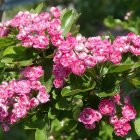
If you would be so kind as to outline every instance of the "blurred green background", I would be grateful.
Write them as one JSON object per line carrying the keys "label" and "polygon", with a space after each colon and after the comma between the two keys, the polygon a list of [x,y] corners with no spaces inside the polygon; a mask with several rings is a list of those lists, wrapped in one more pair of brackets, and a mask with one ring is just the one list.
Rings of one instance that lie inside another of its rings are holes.
{"label": "blurred green background", "polygon": [[[2,21],[5,21],[11,18],[19,11],[29,10],[35,7],[39,4],[38,3],[43,1],[46,4],[47,8],[43,10],[47,10],[49,7],[53,6],[57,6],[61,9],[68,8],[76,9],[78,13],[82,13],[77,23],[81,25],[80,32],[81,34],[87,37],[92,36],[113,34],[114,36],[121,35],[125,35],[129,32],[132,31],[138,34],[140,34],[140,0],[86,0],[34,0],[0,0],[0,17]],[[13,127],[10,132],[6,133],[3,133],[0,129],[0,140],[34,140],[34,133],[30,133],[30,130],[26,131],[23,130],[22,123],[17,124],[19,125]],[[95,140],[101,140],[103,136],[104,137],[107,137],[106,140],[110,140],[111,138],[110,137],[105,135],[107,131],[102,134],[101,133],[100,138],[95,138]],[[80,134],[84,137],[84,132]],[[110,129],[109,125],[108,128],[104,128],[108,130]],[[54,140],[52,139],[50,138],[50,140]],[[95,130],[94,133],[96,133]]]}

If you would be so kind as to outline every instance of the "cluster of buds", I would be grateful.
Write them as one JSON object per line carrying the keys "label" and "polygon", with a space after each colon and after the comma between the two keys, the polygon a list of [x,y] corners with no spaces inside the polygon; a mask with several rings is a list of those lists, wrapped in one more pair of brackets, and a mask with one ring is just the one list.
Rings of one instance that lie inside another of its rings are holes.
{"label": "cluster of buds", "polygon": [[[81,112],[78,120],[84,124],[86,129],[94,129],[95,127],[95,122],[98,121],[96,122],[100,121],[103,116],[109,116],[109,123],[113,125],[115,134],[118,136],[125,137],[123,136],[127,135],[128,131],[131,130],[131,127],[129,123],[131,120],[135,119],[136,115],[136,111],[134,107],[130,102],[130,98],[128,96],[124,97],[124,100],[123,105],[120,101],[120,96],[121,95],[117,94],[116,95],[108,99],[102,99],[99,104],[98,109],[98,111],[91,108],[86,108]],[[118,117],[116,110],[116,105],[121,106],[122,110],[121,114],[122,114],[120,118],[120,116]]]}
{"label": "cluster of buds", "polygon": [[29,110],[30,110],[38,106],[39,104],[48,102],[49,100],[50,95],[47,93],[46,88],[45,86],[40,83],[39,79],[43,74],[44,71],[43,71],[41,66],[36,67],[34,66],[32,67],[27,67],[21,72],[22,78],[17,80],[13,80],[9,82],[2,82],[2,84],[0,86],[0,121],[2,124],[2,129],[3,127],[4,131],[8,131],[9,130],[9,126],[14,124],[27,115]]}

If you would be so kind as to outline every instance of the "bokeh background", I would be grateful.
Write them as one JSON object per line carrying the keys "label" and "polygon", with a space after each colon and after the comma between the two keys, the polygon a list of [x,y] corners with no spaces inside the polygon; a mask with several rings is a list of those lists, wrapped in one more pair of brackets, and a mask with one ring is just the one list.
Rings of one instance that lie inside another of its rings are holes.
{"label": "bokeh background", "polygon": [[[61,9],[67,8],[74,9],[79,13],[81,13],[81,15],[78,21],[78,23],[81,27],[80,28],[80,33],[85,36],[87,37],[91,36],[104,35],[111,35],[115,36],[120,35],[125,35],[129,32],[132,31],[138,34],[140,34],[140,0],[87,0],[0,0],[0,19],[1,21],[5,21],[13,17],[18,11],[22,11],[29,10],[36,7],[40,2],[44,2],[46,4],[46,8],[44,8],[44,11],[51,7],[52,6],[57,6]],[[32,134],[34,135],[34,133],[32,133],[31,134],[29,129],[27,132],[23,130],[22,122],[20,122],[20,123],[13,127],[10,132],[6,133],[3,133],[0,129],[0,140],[33,140],[33,138]],[[109,131],[109,126],[108,129]]]}

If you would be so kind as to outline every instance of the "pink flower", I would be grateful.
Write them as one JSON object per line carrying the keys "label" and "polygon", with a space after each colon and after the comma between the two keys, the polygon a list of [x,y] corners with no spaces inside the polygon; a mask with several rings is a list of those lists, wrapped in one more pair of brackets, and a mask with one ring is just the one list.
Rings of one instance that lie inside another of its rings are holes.
{"label": "pink flower", "polygon": [[6,37],[7,36],[9,31],[7,27],[6,27],[4,23],[0,23],[0,37]]}
{"label": "pink flower", "polygon": [[91,124],[85,124],[85,128],[88,129],[94,129],[96,127],[95,123]]}
{"label": "pink flower", "polygon": [[71,69],[73,73],[77,75],[81,75],[84,74],[84,73],[86,69],[86,68],[83,62],[79,60],[75,61],[74,61],[71,66]]}
{"label": "pink flower", "polygon": [[51,20],[50,25],[51,30],[52,29],[57,29],[55,30],[61,29],[61,20],[57,18],[55,18]]}
{"label": "pink flower", "polygon": [[109,60],[115,64],[119,64],[121,61],[122,57],[120,52],[119,51],[115,51],[111,53],[110,56]]}
{"label": "pink flower", "polygon": [[123,117],[127,119],[129,121],[133,119],[135,119],[136,115],[136,111],[134,107],[134,106],[131,105],[131,104],[127,104],[123,106],[122,109],[122,113]]}
{"label": "pink flower", "polygon": [[[87,55],[87,53],[85,52],[81,52],[77,54],[78,58],[79,59],[84,61],[86,59]],[[89,64],[90,63],[86,64],[88,67]],[[89,62],[90,62],[90,61],[89,60]]]}
{"label": "pink flower", "polygon": [[96,58],[90,55],[87,55],[85,59],[84,58],[84,62],[86,66],[91,68],[95,66],[97,63],[96,59],[94,59]]}
{"label": "pink flower", "polygon": [[16,102],[22,106],[24,106],[24,108],[28,109],[26,110],[30,109],[30,102],[29,93],[28,95],[24,94],[20,95],[17,99],[19,100]]}
{"label": "pink flower", "polygon": [[41,86],[41,85],[40,81],[31,81],[31,88],[34,90],[39,90]]}
{"label": "pink flower", "polygon": [[56,89],[57,88],[61,88],[62,87],[64,82],[63,79],[59,78],[55,78],[57,79],[54,79],[53,83]]}
{"label": "pink flower", "polygon": [[131,127],[129,123],[120,119],[120,120],[117,121],[114,125],[114,130],[116,135],[118,136],[125,137],[123,136],[127,135],[128,131],[131,130]]}
{"label": "pink flower", "polygon": [[115,114],[114,116],[110,116],[109,120],[110,124],[116,124],[114,123],[118,122],[118,118]]}
{"label": "pink flower", "polygon": [[128,95],[123,98],[125,104],[131,104],[130,96]]}
{"label": "pink flower", "polygon": [[15,103],[14,106],[13,110],[12,111],[12,112],[16,119],[17,118],[19,119],[25,117],[27,113],[27,108],[26,107],[19,104],[20,103]]}
{"label": "pink flower", "polygon": [[8,122],[11,126],[12,125],[19,121],[19,118],[16,117],[15,114],[10,113],[12,114],[9,115]]}
{"label": "pink flower", "polygon": [[140,46],[131,45],[130,48],[131,53],[133,53],[135,55],[140,55]]}
{"label": "pink flower", "polygon": [[127,35],[129,41],[133,41],[132,42],[137,38],[137,35],[135,33],[131,32]]}
{"label": "pink flower", "polygon": [[129,33],[128,35],[128,39],[131,43],[133,45],[130,45],[130,49],[131,53],[133,53],[135,55],[140,55],[140,36],[137,35],[133,33]]}
{"label": "pink flower", "polygon": [[30,25],[31,21],[38,15],[36,14],[32,14],[27,11],[23,12],[20,11],[10,22],[10,25],[13,27],[18,27],[19,28],[25,26]]}
{"label": "pink flower", "polygon": [[37,98],[40,102],[41,103],[45,103],[49,101],[50,99],[49,100],[50,96],[50,95],[46,93],[40,92],[39,92],[37,96]]}
{"label": "pink flower", "polygon": [[6,124],[2,124],[1,126],[4,131],[6,132],[10,130],[9,126]]}
{"label": "pink flower", "polygon": [[0,120],[4,120],[8,115],[8,107],[4,104],[0,104]]}
{"label": "pink flower", "polygon": [[111,98],[113,102],[117,104],[118,106],[120,103],[120,94],[117,94],[115,95]]}
{"label": "pink flower", "polygon": [[28,80],[21,80],[17,82],[15,88],[15,92],[19,94],[26,94],[30,93],[31,88],[30,83],[30,81]]}
{"label": "pink flower", "polygon": [[102,118],[102,116],[100,112],[96,110],[94,110],[95,114],[96,121],[100,121]]}
{"label": "pink flower", "polygon": [[118,36],[113,42],[113,46],[115,50],[122,52],[120,53],[125,53],[129,51],[130,45],[130,41],[129,41],[127,36]]}
{"label": "pink flower", "polygon": [[59,46],[59,50],[63,53],[67,53],[71,51],[72,51],[73,47],[74,47],[72,43],[71,42],[71,41],[75,42],[76,41],[72,38],[70,38],[66,40],[62,42],[63,43]]}
{"label": "pink flower", "polygon": [[44,69],[43,71],[42,66],[31,66],[33,67],[29,66],[25,68],[21,73],[24,77],[29,78],[29,80],[36,80],[41,77],[44,73]]}
{"label": "pink flower", "polygon": [[50,13],[46,12],[43,12],[39,14],[38,17],[39,18],[36,18],[32,19],[36,22],[40,22],[40,20],[48,21],[52,20],[51,19]]}
{"label": "pink flower", "polygon": [[107,99],[102,99],[99,104],[99,110],[102,115],[111,115],[115,113],[116,109],[115,110],[115,105],[111,100]]}
{"label": "pink flower", "polygon": [[53,45],[58,47],[59,46],[61,45],[64,40],[63,36],[59,35],[54,35],[51,37],[51,41]]}
{"label": "pink flower", "polygon": [[49,38],[46,36],[37,35],[33,37],[33,48],[38,48],[45,49],[49,44]]}
{"label": "pink flower", "polygon": [[53,16],[57,18],[60,17],[61,13],[59,9],[56,7],[51,7],[50,11]]}
{"label": "pink flower", "polygon": [[63,54],[63,55],[60,60],[60,63],[65,67],[69,67],[72,63],[72,57],[71,59],[72,55],[74,57],[72,53],[67,53]]}
{"label": "pink flower", "polygon": [[34,96],[30,101],[30,106],[33,107],[37,107],[39,104],[38,98],[37,100]]}
{"label": "pink flower", "polygon": [[89,108],[85,108],[80,114],[79,119],[78,118],[79,122],[81,122],[87,125],[91,125],[97,120],[95,111],[93,109]]}

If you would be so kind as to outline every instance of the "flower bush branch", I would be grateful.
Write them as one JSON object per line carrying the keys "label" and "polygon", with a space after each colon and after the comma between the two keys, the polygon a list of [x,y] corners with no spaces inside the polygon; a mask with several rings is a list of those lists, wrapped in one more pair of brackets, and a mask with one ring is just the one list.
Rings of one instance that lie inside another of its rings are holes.
{"label": "flower bush branch", "polygon": [[[19,12],[12,20],[0,24],[0,55],[1,59],[0,68],[5,75],[9,75],[10,71],[6,71],[6,69],[19,69],[20,73],[14,72],[11,71],[16,80],[7,76],[1,76],[2,83],[0,86],[0,119],[1,125],[4,131],[8,131],[10,126],[18,122],[29,115],[33,110],[37,112],[37,108],[42,113],[46,108],[45,114],[42,118],[42,121],[38,120],[43,125],[35,127],[36,131],[35,136],[37,140],[40,134],[44,134],[44,138],[46,137],[47,123],[52,126],[57,122],[61,121],[60,125],[64,126],[72,121],[75,126],[73,126],[73,134],[76,135],[76,127],[79,131],[78,121],[84,124],[86,129],[99,129],[97,124],[102,124],[99,122],[108,122],[113,128],[115,134],[122,137],[126,136],[131,129],[130,121],[134,120],[140,112],[137,108],[137,101],[131,102],[130,96],[127,95],[128,89],[135,92],[135,89],[139,89],[140,81],[138,77],[140,64],[140,36],[130,32],[127,36],[119,36],[113,39],[111,36],[99,36],[87,38],[78,33],[79,26],[75,24],[79,16],[75,11],[64,9],[66,10],[61,11],[56,7],[52,7],[49,12],[41,12],[37,10],[42,8],[41,4],[40,7],[30,12]],[[37,114],[35,112],[32,119],[37,120]],[[138,123],[134,122],[135,128],[137,128]],[[46,104],[45,108],[38,104]],[[60,113],[64,113],[60,120]],[[52,131],[47,133],[53,133]]]}

